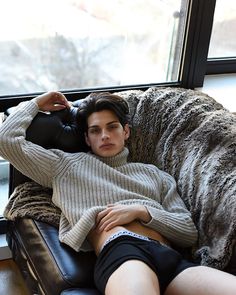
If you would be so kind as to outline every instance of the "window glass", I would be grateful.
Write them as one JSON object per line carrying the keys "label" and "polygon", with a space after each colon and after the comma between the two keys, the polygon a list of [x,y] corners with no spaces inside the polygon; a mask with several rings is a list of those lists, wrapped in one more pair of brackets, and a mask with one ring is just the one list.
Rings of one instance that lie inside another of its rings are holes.
{"label": "window glass", "polygon": [[[9,177],[9,163],[2,158],[0,156],[0,196],[1,200],[0,205],[0,216],[2,216],[4,209],[8,201],[8,195]],[[0,126],[2,123],[3,117],[3,113],[0,113]]]}
{"label": "window glass", "polygon": [[2,216],[4,209],[8,201],[9,180],[9,163],[0,157],[0,194],[1,198],[0,207],[0,216]]}
{"label": "window glass", "polygon": [[55,89],[63,90],[71,89],[126,85],[157,83],[169,81],[177,81],[178,77],[187,10],[188,0],[60,0],[20,0],[1,0],[0,5],[0,95],[30,93]]}
{"label": "window glass", "polygon": [[236,40],[235,36],[236,28],[236,1],[228,0],[217,0],[216,3],[215,13],[212,33],[209,51],[208,58],[223,58],[236,57]]}

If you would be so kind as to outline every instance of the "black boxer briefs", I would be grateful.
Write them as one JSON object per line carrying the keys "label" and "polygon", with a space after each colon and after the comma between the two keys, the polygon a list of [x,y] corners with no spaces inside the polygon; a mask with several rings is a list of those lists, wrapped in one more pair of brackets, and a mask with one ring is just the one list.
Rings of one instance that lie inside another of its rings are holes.
{"label": "black boxer briefs", "polygon": [[135,237],[123,235],[116,238],[107,244],[104,247],[98,256],[94,271],[94,281],[99,291],[105,294],[105,288],[108,280],[112,273],[123,263],[129,260],[138,260],[147,264],[157,275],[159,282],[161,294],[163,294],[171,281],[181,272],[189,267],[198,266],[197,264],[188,261],[183,258],[181,254],[168,246],[164,245],[159,242],[150,239],[146,241]]}

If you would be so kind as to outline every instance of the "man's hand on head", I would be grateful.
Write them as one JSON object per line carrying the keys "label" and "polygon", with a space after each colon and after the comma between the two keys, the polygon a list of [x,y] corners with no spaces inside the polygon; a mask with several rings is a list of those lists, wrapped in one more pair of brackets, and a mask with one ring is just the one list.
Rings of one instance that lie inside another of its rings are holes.
{"label": "man's hand on head", "polygon": [[48,92],[38,96],[34,99],[36,102],[39,108],[39,110],[44,111],[57,111],[62,110],[66,108],[70,108],[71,106],[71,105],[66,98],[61,92],[53,91],[49,91],[51,92]]}

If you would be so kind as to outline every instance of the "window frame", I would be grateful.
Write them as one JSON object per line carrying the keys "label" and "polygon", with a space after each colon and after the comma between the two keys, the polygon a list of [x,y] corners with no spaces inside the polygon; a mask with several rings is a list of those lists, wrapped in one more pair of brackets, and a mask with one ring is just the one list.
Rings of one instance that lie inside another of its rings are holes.
{"label": "window frame", "polygon": [[5,234],[7,231],[7,220],[2,216],[0,216],[0,234]]}
{"label": "window frame", "polygon": [[236,57],[230,57],[226,58],[209,58],[207,62],[206,74],[212,75],[217,74],[223,74],[232,73],[236,73]]}
{"label": "window frame", "polygon": [[236,56],[220,56],[218,57],[209,57],[207,60],[206,74],[208,75],[223,74],[232,73],[236,73]]}
{"label": "window frame", "polygon": [[[153,86],[157,86],[167,87],[176,86],[176,87],[180,85],[179,82],[167,82],[165,83],[157,83],[143,84],[127,85],[123,86],[105,87],[101,87],[87,88],[72,90],[62,90],[61,92],[66,96],[68,100],[73,102],[73,101],[84,98],[90,93],[93,92],[99,92],[108,91],[112,93],[113,92],[137,89],[145,90]],[[37,96],[38,95],[42,94],[42,92],[36,92],[34,93],[30,93],[26,95],[25,94],[0,96],[0,107],[2,112],[4,112],[9,108],[14,106],[21,102],[29,100]]]}

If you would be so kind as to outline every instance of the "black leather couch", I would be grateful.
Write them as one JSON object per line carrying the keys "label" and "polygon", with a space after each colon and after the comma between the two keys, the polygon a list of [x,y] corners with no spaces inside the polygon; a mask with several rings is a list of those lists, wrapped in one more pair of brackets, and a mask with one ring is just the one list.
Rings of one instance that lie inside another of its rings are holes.
{"label": "black leather couch", "polygon": [[[23,218],[13,222],[8,220],[7,240],[12,252],[13,258],[18,265],[24,277],[31,294],[60,295],[64,295],[68,294],[75,295],[95,295],[99,294],[94,285],[93,278],[93,270],[96,257],[93,252],[76,252],[66,245],[59,242],[58,237],[58,229],[48,224],[30,219]],[[27,131],[27,139],[48,148],[58,148],[70,152],[85,151],[86,147],[75,120],[76,112],[76,107],[80,101],[74,103],[74,108],[50,114],[40,113],[38,114]],[[17,185],[29,180],[12,166],[10,168],[10,194]],[[6,112],[10,113],[13,109],[10,109]]]}
{"label": "black leather couch", "polygon": [[[96,257],[93,252],[89,252],[85,253],[81,252],[77,253],[65,245],[60,243],[58,239],[58,229],[48,224],[28,219],[20,219],[13,222],[8,222],[7,240],[12,252],[14,258],[23,274],[32,294],[53,295],[65,294],[92,295],[99,294],[94,285],[93,278],[93,270]],[[84,137],[76,123],[76,108],[82,102],[80,100],[73,103],[74,108],[50,114],[40,113],[39,112],[28,129],[26,136],[28,140],[41,145],[47,148],[57,148],[69,152],[86,151],[86,146],[83,140]],[[158,108],[160,107],[162,119],[162,124],[168,122],[166,116],[170,117],[175,115],[172,105],[165,104],[164,90],[160,90],[160,104]],[[10,192],[11,194],[16,186],[29,180],[15,169],[11,165],[10,170]],[[234,251],[230,261],[225,270],[236,275],[236,251]],[[188,92],[180,92],[180,96],[177,105],[183,103],[185,97],[191,97],[192,93]],[[204,98],[202,110],[208,112],[208,106],[211,111],[212,99],[208,104]],[[130,94],[130,101],[136,103],[137,99],[134,95]],[[168,98],[172,98],[172,90],[166,90]],[[195,121],[190,126],[191,129],[196,125]],[[136,135],[136,142],[139,143],[140,139]],[[196,101],[201,101],[198,95]],[[195,114],[190,117],[195,120]],[[165,108],[168,108],[166,115]],[[216,109],[221,108],[216,105]],[[142,127],[140,124],[138,131]],[[193,114],[190,107],[190,113]]]}

